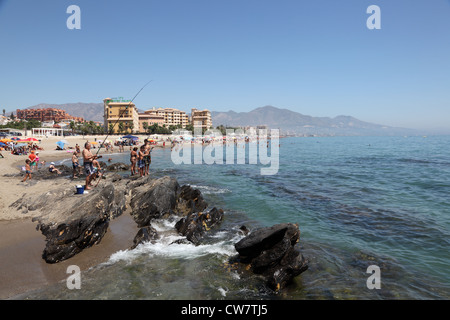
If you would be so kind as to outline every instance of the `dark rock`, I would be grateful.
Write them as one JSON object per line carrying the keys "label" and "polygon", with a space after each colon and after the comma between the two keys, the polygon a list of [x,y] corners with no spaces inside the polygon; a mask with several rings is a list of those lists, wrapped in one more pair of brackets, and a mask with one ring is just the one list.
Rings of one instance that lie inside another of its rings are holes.
{"label": "dark rock", "polygon": [[303,257],[300,252],[294,248],[299,239],[300,231],[297,225],[289,223],[285,223],[266,228],[257,229],[235,244],[235,248],[239,254],[239,261],[243,263],[249,263],[251,269],[254,273],[261,274],[266,277],[268,286],[275,291],[285,287],[290,281],[308,268],[307,262]]}
{"label": "dark rock", "polygon": [[151,241],[158,240],[159,236],[154,228],[150,226],[146,226],[146,227],[141,228],[136,235],[133,241],[133,246],[130,248],[132,249],[136,248],[139,244]]}
{"label": "dark rock", "polygon": [[[258,229],[251,233],[246,237],[240,240],[239,242],[235,244],[235,248],[241,256],[243,256],[252,258],[258,256],[262,251],[272,247],[279,242],[285,237],[286,232],[288,228],[292,228],[293,225],[289,224],[279,224],[271,227]],[[290,233],[294,233],[291,230]]]}
{"label": "dark rock", "polygon": [[221,222],[223,218],[223,210],[214,207],[208,212],[194,212],[186,217],[181,219],[176,223],[175,228],[181,235],[186,236],[187,240],[197,245],[199,244],[204,232],[209,230],[217,224]]}
{"label": "dark rock", "polygon": [[194,212],[200,212],[206,209],[208,205],[201,194],[201,192],[197,189],[195,189],[188,185],[185,185],[181,187],[178,197],[177,206],[177,212],[183,215],[188,215]]}
{"label": "dark rock", "polygon": [[140,227],[149,226],[151,219],[160,218],[165,215],[173,214],[177,203],[177,197],[179,185],[176,179],[169,177],[163,177],[156,180],[151,180],[141,179],[148,181],[150,185],[146,184],[135,188],[132,191],[132,198],[130,204],[132,211],[132,215],[139,228]]}
{"label": "dark rock", "polygon": [[[125,210],[125,196],[123,192],[116,190],[112,184],[107,184],[101,191],[89,193],[88,195],[76,196],[74,195],[58,198],[53,194],[48,193],[41,196],[37,202],[30,203],[26,210],[36,209],[35,207],[41,204],[50,216],[63,213],[64,218],[62,222],[56,224],[47,221],[43,218],[39,219],[38,227],[46,238],[46,245],[42,257],[48,263],[56,263],[70,258],[84,249],[100,242],[107,230],[111,218],[119,215]],[[19,207],[25,204],[17,204]]]}
{"label": "dark rock", "polygon": [[125,164],[120,162],[116,163],[114,163],[110,165],[107,165],[106,168],[109,171],[125,171],[130,169],[130,165]]}
{"label": "dark rock", "polygon": [[251,231],[244,225],[240,227],[239,230],[243,235],[249,235],[247,234]]}

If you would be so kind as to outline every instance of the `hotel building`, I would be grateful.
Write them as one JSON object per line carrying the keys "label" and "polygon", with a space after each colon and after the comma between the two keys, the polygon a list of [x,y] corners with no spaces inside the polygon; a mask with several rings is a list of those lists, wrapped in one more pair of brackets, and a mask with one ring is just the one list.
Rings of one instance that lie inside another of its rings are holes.
{"label": "hotel building", "polygon": [[180,125],[184,129],[189,123],[189,116],[183,111],[177,109],[171,108],[153,108],[151,109],[144,112],[146,113],[141,113],[139,122],[144,123],[142,122],[147,122],[149,126],[156,122],[160,127],[165,125],[168,129],[169,126],[176,126]]}
{"label": "hotel building", "polygon": [[[104,104],[104,122],[105,130],[111,133],[135,133],[139,132],[139,117],[137,109],[134,103],[129,100],[125,100],[121,98],[107,98],[103,100]],[[124,129],[120,132],[120,127]],[[112,125],[112,128],[109,127]]]}
{"label": "hotel building", "polygon": [[211,113],[208,109],[202,110],[197,110],[196,108],[192,108],[191,111],[191,122],[194,127],[195,128],[200,127],[207,130],[211,128],[212,128],[212,122]]}

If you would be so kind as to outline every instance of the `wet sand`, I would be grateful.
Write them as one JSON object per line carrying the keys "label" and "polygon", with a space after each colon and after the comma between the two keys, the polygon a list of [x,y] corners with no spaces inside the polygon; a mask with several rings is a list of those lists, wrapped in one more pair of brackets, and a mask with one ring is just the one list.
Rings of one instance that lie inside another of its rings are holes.
{"label": "wet sand", "polygon": [[111,221],[106,234],[99,244],[84,250],[80,253],[69,259],[56,264],[47,264],[41,257],[45,244],[45,238],[36,228],[37,223],[26,220],[0,221],[0,259],[1,263],[0,282],[0,299],[22,299],[24,293],[38,289],[65,280],[70,275],[66,272],[69,265],[77,265],[82,271],[106,261],[115,252],[129,248],[133,244],[133,240],[138,230],[137,225],[129,214],[125,213]]}

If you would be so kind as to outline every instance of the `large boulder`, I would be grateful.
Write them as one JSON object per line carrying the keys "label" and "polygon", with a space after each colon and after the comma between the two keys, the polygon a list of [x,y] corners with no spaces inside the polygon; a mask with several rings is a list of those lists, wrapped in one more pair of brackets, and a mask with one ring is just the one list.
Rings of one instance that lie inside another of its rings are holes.
{"label": "large boulder", "polygon": [[[103,188],[97,192],[93,192],[87,195],[67,197],[58,201],[54,198],[52,203],[54,207],[47,210],[63,210],[65,218],[61,222],[55,223],[46,217],[39,219],[38,227],[46,238],[46,246],[42,256],[47,263],[54,263],[68,259],[85,249],[99,243],[107,231],[110,219],[120,215],[125,209],[125,193],[115,190],[113,183],[109,183]],[[50,217],[56,214],[49,212]]]}
{"label": "large boulder", "polygon": [[295,248],[295,244],[299,241],[300,232],[297,224],[285,223],[255,230],[235,244],[235,248],[239,255],[239,261],[249,265],[251,270],[255,273],[264,275],[266,277],[268,286],[275,291],[285,287],[290,281],[308,268],[307,260],[305,260],[300,252]]}
{"label": "large boulder", "polygon": [[139,228],[150,225],[150,220],[173,214],[177,203],[178,191],[180,187],[176,179],[166,176],[161,178],[153,180],[148,178],[141,180],[148,181],[142,185],[139,185],[140,181],[134,182],[134,187],[131,191],[131,200],[130,204],[132,211],[132,215]]}

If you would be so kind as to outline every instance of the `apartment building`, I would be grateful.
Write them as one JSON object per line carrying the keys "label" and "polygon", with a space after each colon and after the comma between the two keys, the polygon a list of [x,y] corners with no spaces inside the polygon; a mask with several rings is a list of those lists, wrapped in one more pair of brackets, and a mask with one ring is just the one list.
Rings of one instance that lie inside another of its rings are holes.
{"label": "apartment building", "polygon": [[182,128],[185,128],[189,123],[189,116],[183,111],[173,108],[152,108],[152,109],[145,111],[145,115],[149,116],[153,116],[156,122],[161,126],[165,125],[167,127],[174,125],[176,126],[181,125]]}
{"label": "apartment building", "polygon": [[51,121],[58,122],[65,121],[84,122],[84,118],[69,115],[65,110],[54,108],[46,108],[42,109],[22,109],[24,110],[16,109],[16,118],[24,120],[33,120],[31,119],[37,120],[41,122],[47,122]]}
{"label": "apartment building", "polygon": [[193,124],[194,128],[199,127],[206,130],[212,128],[212,122],[211,113],[208,109],[203,110],[199,110],[195,108],[191,108],[191,123]]}
{"label": "apartment building", "polygon": [[143,113],[139,113],[138,115],[139,121],[139,132],[146,132],[146,128],[144,127],[148,126],[151,126],[155,124],[162,127],[165,124],[163,115],[159,115],[155,113],[150,110]]}
{"label": "apartment building", "polygon": [[121,97],[119,98],[107,98],[103,100],[104,104],[104,125],[106,130],[111,133],[135,133],[139,132],[139,117],[137,109],[134,103],[131,102],[131,100],[125,100]]}

